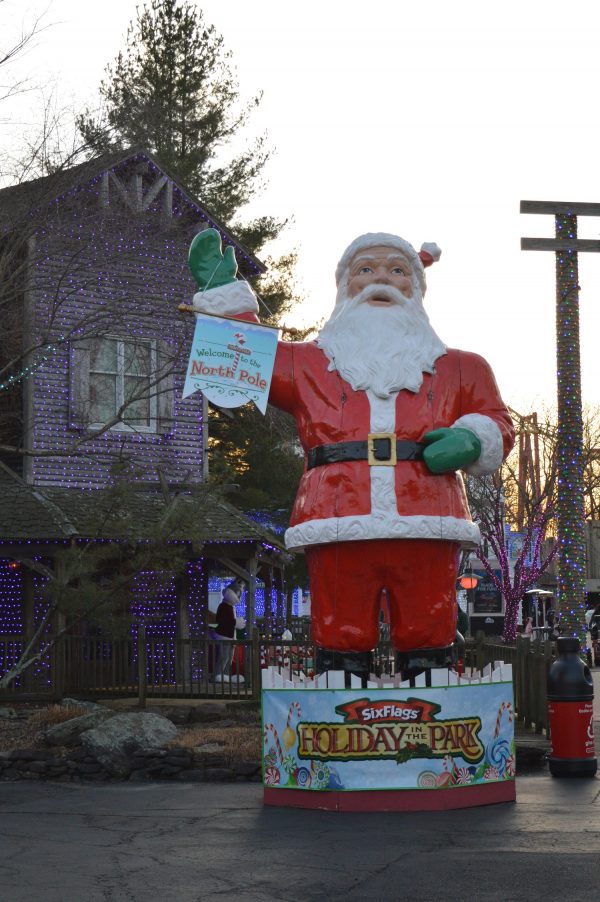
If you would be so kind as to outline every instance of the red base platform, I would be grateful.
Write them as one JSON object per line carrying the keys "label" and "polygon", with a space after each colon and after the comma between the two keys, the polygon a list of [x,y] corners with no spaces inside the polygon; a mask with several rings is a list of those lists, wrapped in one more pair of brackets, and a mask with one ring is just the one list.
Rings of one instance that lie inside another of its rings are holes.
{"label": "red base platform", "polygon": [[271,806],[337,811],[365,812],[370,811],[436,811],[481,806],[516,801],[516,785],[514,780],[502,782],[445,789],[418,790],[313,791],[309,790],[264,788],[264,805]]}

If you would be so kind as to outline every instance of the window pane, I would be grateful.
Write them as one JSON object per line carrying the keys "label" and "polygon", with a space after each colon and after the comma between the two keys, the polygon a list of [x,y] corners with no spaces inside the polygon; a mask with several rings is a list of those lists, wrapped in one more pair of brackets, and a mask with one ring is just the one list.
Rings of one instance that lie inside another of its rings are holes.
{"label": "window pane", "polygon": [[132,343],[126,342],[124,345],[124,373],[137,376],[148,375],[150,371],[150,346],[145,343]]}
{"label": "window pane", "polygon": [[126,401],[135,394],[142,393],[146,396],[129,403],[124,413],[123,421],[133,426],[150,426],[150,400],[148,396],[148,379],[128,376],[124,380],[124,398]]}
{"label": "window pane", "polygon": [[117,341],[112,339],[95,339],[92,344],[90,363],[90,371],[99,372],[117,373]]}
{"label": "window pane", "polygon": [[112,375],[96,374],[90,374],[90,418],[92,423],[104,423],[112,417],[115,413],[117,408],[116,401],[116,376]]}

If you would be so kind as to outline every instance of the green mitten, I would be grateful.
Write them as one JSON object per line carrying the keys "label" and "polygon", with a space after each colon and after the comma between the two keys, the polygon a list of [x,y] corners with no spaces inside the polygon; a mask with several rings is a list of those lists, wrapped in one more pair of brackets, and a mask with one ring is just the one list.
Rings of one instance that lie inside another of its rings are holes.
{"label": "green mitten", "polygon": [[237,270],[234,248],[228,245],[223,255],[222,251],[221,238],[217,230],[210,228],[197,234],[191,244],[188,257],[188,265],[200,291],[212,289],[235,281]]}
{"label": "green mitten", "polygon": [[455,428],[440,428],[425,434],[422,440],[428,445],[423,452],[424,459],[428,468],[432,473],[439,474],[463,468],[477,459],[481,453],[481,443],[475,433],[468,429],[459,427]]}

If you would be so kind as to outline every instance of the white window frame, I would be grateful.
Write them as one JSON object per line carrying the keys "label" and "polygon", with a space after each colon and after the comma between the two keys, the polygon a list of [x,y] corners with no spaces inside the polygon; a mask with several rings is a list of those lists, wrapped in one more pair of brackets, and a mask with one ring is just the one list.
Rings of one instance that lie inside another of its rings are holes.
{"label": "white window frame", "polygon": [[[150,370],[147,375],[150,382],[156,372],[157,362],[157,342],[153,339],[139,339],[133,340],[112,335],[98,336],[98,341],[112,341],[117,343],[116,402],[115,413],[124,403],[125,361],[125,344],[142,344],[150,348]],[[156,433],[158,421],[157,412],[157,399],[156,392],[152,393],[151,386],[149,398],[149,425],[125,423],[121,420],[110,427],[108,431],[140,433]],[[102,370],[92,370],[90,365],[88,374],[89,382],[91,387],[94,375],[101,374]],[[93,429],[101,428],[104,424],[99,422],[90,424],[88,428]]]}

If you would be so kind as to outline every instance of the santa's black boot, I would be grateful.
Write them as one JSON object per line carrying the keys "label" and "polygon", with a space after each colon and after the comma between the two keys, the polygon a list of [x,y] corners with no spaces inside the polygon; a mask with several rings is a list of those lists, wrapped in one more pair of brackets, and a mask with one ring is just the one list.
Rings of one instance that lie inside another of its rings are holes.
{"label": "santa's black boot", "polygon": [[456,642],[448,646],[437,648],[425,648],[396,653],[396,673],[400,673],[403,680],[410,680],[419,675],[425,673],[426,685],[431,685],[431,669],[453,668],[458,658],[458,647]]}
{"label": "santa's black boot", "polygon": [[362,652],[340,651],[318,647],[316,657],[316,672],[320,674],[330,670],[345,671],[345,688],[351,688],[351,673],[360,678],[362,687],[365,688],[372,669],[372,652]]}

